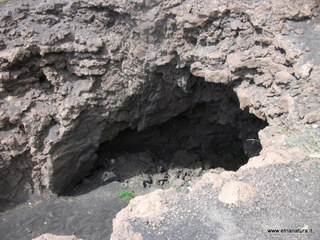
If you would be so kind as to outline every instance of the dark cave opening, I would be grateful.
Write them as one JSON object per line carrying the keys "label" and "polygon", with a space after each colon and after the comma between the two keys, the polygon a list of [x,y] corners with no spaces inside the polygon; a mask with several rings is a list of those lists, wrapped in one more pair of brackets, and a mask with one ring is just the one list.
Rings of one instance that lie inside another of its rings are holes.
{"label": "dark cave opening", "polygon": [[129,127],[121,132],[114,139],[101,143],[97,152],[98,156],[98,165],[103,166],[105,174],[100,178],[105,181],[117,180],[126,183],[137,192],[144,192],[136,189],[136,185],[145,188],[153,186],[164,186],[172,184],[177,187],[188,186],[193,179],[200,176],[203,172],[211,169],[230,170],[235,171],[248,162],[249,158],[258,155],[261,150],[261,145],[257,133],[268,124],[245,110],[240,110],[238,99],[231,86],[200,81],[200,84],[205,91],[214,94],[208,98],[198,101],[187,110],[162,123],[156,124],[139,131]]}
{"label": "dark cave opening", "polygon": [[[257,135],[251,133],[249,138],[244,139],[240,139],[241,131],[237,126],[227,125],[216,123],[205,117],[209,110],[211,104],[200,104],[194,108],[177,116],[162,124],[150,127],[140,132],[134,129],[128,128],[123,131],[114,139],[103,143],[98,151],[99,158],[107,160],[124,153],[149,152],[169,165],[180,167],[195,167],[199,165],[203,168],[211,168],[222,167],[226,170],[236,170],[241,166],[247,162],[249,156],[255,156],[260,152],[261,148]],[[178,151],[183,151],[197,155],[197,162],[179,161],[174,162],[173,157]],[[252,145],[250,149],[244,149],[242,141],[247,141]],[[242,115],[251,117],[246,110]],[[259,124],[258,120],[255,124]]]}

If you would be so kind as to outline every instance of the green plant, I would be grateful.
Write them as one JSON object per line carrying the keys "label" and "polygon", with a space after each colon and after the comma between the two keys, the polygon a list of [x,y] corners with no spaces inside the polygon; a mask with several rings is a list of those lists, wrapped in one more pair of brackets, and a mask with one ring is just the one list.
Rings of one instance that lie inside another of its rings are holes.
{"label": "green plant", "polygon": [[7,0],[0,0],[0,3],[3,3],[9,1]]}
{"label": "green plant", "polygon": [[134,192],[127,190],[120,190],[118,193],[118,198],[119,196],[122,200],[126,201],[129,201],[135,197],[135,196]]}
{"label": "green plant", "polygon": [[180,192],[183,190],[179,187],[174,187],[174,185],[170,182],[166,182],[163,186],[164,189],[174,188],[176,191],[176,192]]}
{"label": "green plant", "polygon": [[169,189],[169,188],[173,187],[173,184],[170,182],[165,182],[163,185],[163,186],[165,189]]}

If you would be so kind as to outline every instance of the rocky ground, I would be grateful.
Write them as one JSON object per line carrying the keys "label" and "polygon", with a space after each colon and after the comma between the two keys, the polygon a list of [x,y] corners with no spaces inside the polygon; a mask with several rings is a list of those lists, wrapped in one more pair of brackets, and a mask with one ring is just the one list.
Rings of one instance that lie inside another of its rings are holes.
{"label": "rocky ground", "polygon": [[[113,231],[111,239],[179,239],[183,240],[202,239],[319,239],[320,193],[319,158],[305,157],[303,151],[296,149],[290,153],[278,150],[269,151],[261,156],[251,159],[249,163],[236,172],[230,171],[218,171],[214,169],[207,171],[187,192],[178,190],[174,185],[164,190],[152,188],[146,189],[144,194],[150,191],[148,195],[138,196],[131,201],[128,207],[126,202],[120,199],[116,194],[125,186],[117,181],[104,185],[101,179],[101,173],[96,173],[75,188],[68,196],[52,197],[43,197],[35,196],[26,203],[14,209],[1,214],[0,234],[2,239],[31,239],[47,232],[59,235],[74,235],[83,239],[109,239],[112,231],[112,220],[117,214],[117,218],[113,222]],[[268,231],[279,229],[287,233],[271,233]]]}
{"label": "rocky ground", "polygon": [[[85,239],[110,239],[114,240],[163,239],[319,239],[319,218],[320,102],[320,56],[318,45],[320,38],[319,2],[315,0],[258,0],[254,1],[240,0],[207,1],[190,0],[160,1],[156,0],[110,1],[55,0],[48,2],[33,0],[11,0],[0,3],[0,181],[1,239],[29,239],[48,232],[60,235],[73,235]],[[144,195],[136,197],[128,204],[117,197],[117,192],[124,187]],[[271,233],[267,231],[278,229],[283,233]]]}
{"label": "rocky ground", "polygon": [[79,195],[75,192],[70,196],[62,196],[58,197],[50,196],[33,196],[25,203],[12,210],[1,214],[0,235],[2,240],[29,240],[46,233],[51,233],[59,235],[73,235],[80,236],[84,239],[109,239],[112,231],[112,220],[118,211],[127,206],[127,202],[118,197],[118,192],[123,188],[119,182],[115,182],[110,184],[102,186],[96,189],[88,191],[88,185],[81,188],[83,192]]}
{"label": "rocky ground", "polygon": [[[207,173],[188,194],[177,194],[174,190],[162,192],[161,190],[152,193],[147,197],[138,197],[131,202],[128,207],[120,212],[114,222],[114,231],[111,239],[179,239],[183,240],[190,239],[227,239],[231,240],[252,239],[319,239],[319,212],[320,208],[319,199],[319,160],[309,159],[296,163],[285,163],[256,168],[247,168],[236,173],[232,172],[225,172],[219,175],[215,173]],[[269,230],[276,230],[289,229],[284,231],[299,231],[301,232],[269,233]]]}

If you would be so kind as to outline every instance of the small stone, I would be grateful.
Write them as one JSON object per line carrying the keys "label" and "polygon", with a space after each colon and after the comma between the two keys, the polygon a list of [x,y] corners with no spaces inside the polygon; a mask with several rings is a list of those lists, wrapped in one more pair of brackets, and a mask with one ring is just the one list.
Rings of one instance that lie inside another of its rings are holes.
{"label": "small stone", "polygon": [[303,65],[302,65],[299,70],[299,74],[301,78],[306,79],[309,77],[311,72],[313,68],[313,65],[311,63],[307,63]]}
{"label": "small stone", "polygon": [[107,172],[104,172],[100,179],[102,182],[109,182],[117,180],[117,177],[115,173],[114,172],[110,172],[106,171]]}
{"label": "small stone", "polygon": [[180,187],[184,185],[185,183],[185,181],[181,179],[176,179],[172,181],[172,184],[176,187]]}
{"label": "small stone", "polygon": [[281,71],[275,74],[275,80],[276,84],[280,85],[281,84],[285,85],[291,83],[289,82],[293,82],[295,79],[296,78],[289,73],[284,71]]}
{"label": "small stone", "polygon": [[157,173],[159,174],[155,174],[153,177],[153,183],[162,185],[163,183],[167,181],[167,177],[165,173]]}
{"label": "small stone", "polygon": [[301,35],[305,32],[301,29],[296,29],[294,32],[299,35]]}
{"label": "small stone", "polygon": [[81,239],[80,239],[73,235],[74,236],[62,236],[54,235],[49,233],[45,233],[47,234],[44,234],[38,237],[33,239],[34,240],[83,240]]}

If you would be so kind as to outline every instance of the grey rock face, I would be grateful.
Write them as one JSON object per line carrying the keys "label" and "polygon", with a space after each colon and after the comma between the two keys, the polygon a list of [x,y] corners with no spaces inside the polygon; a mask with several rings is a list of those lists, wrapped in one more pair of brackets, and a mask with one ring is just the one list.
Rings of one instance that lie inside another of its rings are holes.
{"label": "grey rock face", "polygon": [[[311,116],[317,105],[295,107],[295,96],[300,95],[303,87],[316,84],[314,77],[320,69],[314,68],[303,75],[303,81],[298,78],[300,51],[295,51],[281,35],[286,29],[285,18],[298,20],[314,15],[315,3],[310,0],[300,9],[301,1],[291,2],[284,11],[282,3],[271,1],[218,1],[139,1],[105,1],[95,0],[90,2],[57,0],[49,2],[12,0],[1,4],[0,17],[0,201],[5,204],[11,201],[19,202],[32,192],[50,191],[60,193],[71,187],[90,171],[96,161],[96,151],[102,142],[115,138],[119,132],[129,127],[140,131],[150,126],[163,123],[189,109],[200,100],[205,101],[213,95],[203,90],[197,96],[192,89],[201,77],[204,81],[232,86],[237,95],[242,109],[246,108],[258,117],[272,124],[285,125],[303,121],[304,116],[309,116],[308,121],[316,123],[320,120]],[[308,97],[319,98],[314,91],[305,93]]]}

